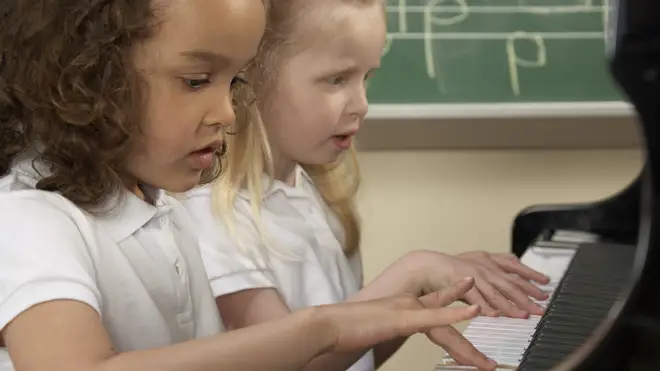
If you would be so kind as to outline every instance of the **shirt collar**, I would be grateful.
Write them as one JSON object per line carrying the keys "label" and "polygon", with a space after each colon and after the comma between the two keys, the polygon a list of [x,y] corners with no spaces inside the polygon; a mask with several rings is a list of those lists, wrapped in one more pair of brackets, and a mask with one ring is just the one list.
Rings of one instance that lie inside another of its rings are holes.
{"label": "shirt collar", "polygon": [[[115,241],[119,242],[129,237],[155,217],[171,213],[172,205],[167,202],[165,192],[148,186],[143,186],[142,189],[146,196],[155,203],[152,205],[144,201],[131,192],[124,192],[120,195],[110,196],[101,209],[105,212],[92,217],[109,232]],[[38,152],[33,148],[17,158],[12,167],[12,171],[27,188],[35,188],[38,181],[50,171],[44,163],[34,160]]]}
{"label": "shirt collar", "polygon": [[168,218],[168,215],[172,212],[173,206],[166,201],[166,196],[164,191],[145,186],[141,186],[142,190],[149,199],[153,200],[153,205],[144,201],[131,192],[124,192],[121,196],[117,196],[111,199],[108,205],[113,208],[107,213],[97,216],[98,221],[112,236],[116,242],[122,241],[134,234],[152,220],[157,217]]}
{"label": "shirt collar", "polygon": [[[313,184],[312,180],[308,173],[299,165],[295,168],[294,179],[294,185],[292,186],[271,177],[264,173],[261,177],[261,182],[263,193],[262,199],[263,201],[277,194],[282,194],[289,198],[299,198],[308,197],[309,195],[307,190],[309,186]],[[251,198],[246,188],[243,188],[237,192],[237,196],[249,201]]]}

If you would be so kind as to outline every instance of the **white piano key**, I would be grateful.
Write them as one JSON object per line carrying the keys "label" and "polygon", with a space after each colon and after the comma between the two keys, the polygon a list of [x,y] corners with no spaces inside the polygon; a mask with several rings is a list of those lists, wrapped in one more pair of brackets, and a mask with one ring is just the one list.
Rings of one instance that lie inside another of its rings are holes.
{"label": "white piano key", "polygon": [[[505,353],[511,355],[516,355],[515,352],[520,352],[520,351],[524,352],[530,341],[529,340],[524,343],[513,346],[502,346],[502,344],[485,344],[487,345],[481,344],[479,345],[478,349],[483,352]],[[518,356],[523,353],[517,353]],[[474,347],[477,347],[476,343]]]}

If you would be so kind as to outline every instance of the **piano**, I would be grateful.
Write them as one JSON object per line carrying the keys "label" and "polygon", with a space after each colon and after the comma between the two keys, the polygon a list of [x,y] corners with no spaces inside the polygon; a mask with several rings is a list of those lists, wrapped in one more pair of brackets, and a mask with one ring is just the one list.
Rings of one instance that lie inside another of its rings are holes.
{"label": "piano", "polygon": [[[645,161],[643,168],[634,181],[617,194],[593,203],[562,205],[540,205],[527,208],[516,215],[512,230],[512,251],[525,263],[549,275],[552,281],[545,288],[552,296],[542,304],[546,309],[545,314],[527,319],[476,317],[468,325],[464,334],[478,349],[497,361],[502,370],[541,371],[660,371],[660,0],[610,0],[612,26],[607,31],[607,54],[611,75],[635,109],[641,135],[644,139]],[[448,356],[435,370],[465,370],[473,368],[458,365]]]}

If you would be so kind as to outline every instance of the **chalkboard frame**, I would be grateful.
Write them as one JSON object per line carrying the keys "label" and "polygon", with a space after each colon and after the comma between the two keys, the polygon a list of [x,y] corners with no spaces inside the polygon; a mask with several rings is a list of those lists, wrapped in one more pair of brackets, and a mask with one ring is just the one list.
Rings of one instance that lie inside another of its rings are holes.
{"label": "chalkboard frame", "polygon": [[367,120],[418,120],[441,119],[466,119],[537,118],[624,118],[634,116],[634,110],[628,102],[618,101],[608,101],[606,102],[579,102],[535,103],[531,102],[521,103],[498,103],[476,104],[472,103],[458,104],[371,104],[367,116]]}

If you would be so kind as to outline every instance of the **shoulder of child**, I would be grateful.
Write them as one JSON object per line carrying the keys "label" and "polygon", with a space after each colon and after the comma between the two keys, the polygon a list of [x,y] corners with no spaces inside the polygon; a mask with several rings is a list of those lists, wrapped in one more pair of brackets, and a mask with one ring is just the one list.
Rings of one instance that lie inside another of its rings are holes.
{"label": "shoulder of child", "polygon": [[0,192],[0,329],[24,310],[39,303],[62,298],[74,299],[86,303],[98,311],[100,296],[95,284],[95,269],[86,239],[87,217],[82,211],[63,197],[54,193],[34,190]]}
{"label": "shoulder of child", "polygon": [[[62,196],[56,193],[38,190],[27,189],[8,192],[0,192],[0,230],[8,230],[10,226],[18,225],[36,232],[44,230],[50,230],[57,231],[57,227],[61,227],[65,225],[72,225],[76,222],[87,218],[86,214],[74,204]],[[44,229],[37,230],[36,227],[43,227]]]}

